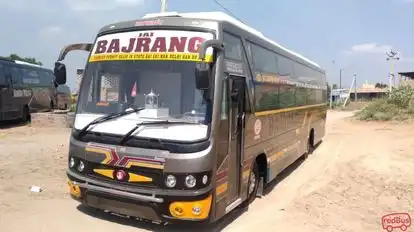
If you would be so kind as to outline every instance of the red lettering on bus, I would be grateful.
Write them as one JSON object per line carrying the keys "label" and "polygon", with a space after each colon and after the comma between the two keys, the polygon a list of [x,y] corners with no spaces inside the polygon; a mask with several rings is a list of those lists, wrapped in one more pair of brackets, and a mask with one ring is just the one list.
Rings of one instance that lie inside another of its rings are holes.
{"label": "red lettering on bus", "polygon": [[148,52],[150,51],[149,44],[150,46],[151,39],[149,38],[138,38],[136,41],[136,45],[135,52]]}
{"label": "red lettering on bus", "polygon": [[97,46],[95,52],[96,54],[105,53],[106,51],[106,46],[108,42],[107,40],[102,40],[97,42]]}
{"label": "red lettering on bus", "polygon": [[120,43],[119,39],[113,39],[110,43],[108,49],[107,48],[107,53],[119,53],[120,51]]}
{"label": "red lettering on bus", "polygon": [[185,49],[185,45],[187,40],[187,37],[171,37],[170,40],[170,46],[168,50],[168,52],[176,52],[181,51],[182,53]]}
{"label": "red lettering on bus", "polygon": [[154,42],[154,44],[151,49],[151,52],[166,52],[166,41],[165,37],[157,37]]}
{"label": "red lettering on bus", "polygon": [[133,51],[136,39],[137,38],[130,38],[129,43],[129,45],[127,46],[123,46],[121,50],[124,53],[129,53]]}
{"label": "red lettering on bus", "polygon": [[201,45],[204,41],[206,39],[199,37],[192,37],[194,38],[190,38],[188,45],[188,51],[192,53],[197,53],[199,50]]}
{"label": "red lettering on bus", "polygon": [[[186,37],[173,37],[169,38],[163,37],[157,37],[152,41],[153,38],[149,37],[139,37],[137,38],[129,38],[129,42],[127,45],[121,46],[120,39],[116,38],[113,39],[109,42],[105,40],[98,41],[95,53],[97,54],[102,53],[117,53],[122,52],[126,53],[135,52],[167,52],[167,39],[171,40],[170,41],[168,49],[168,52],[176,52],[180,53],[185,52],[186,48],[188,52],[192,53],[196,53],[199,51],[201,44],[206,40],[201,37],[194,37],[190,38]],[[150,48],[151,42],[153,42],[152,46]]]}

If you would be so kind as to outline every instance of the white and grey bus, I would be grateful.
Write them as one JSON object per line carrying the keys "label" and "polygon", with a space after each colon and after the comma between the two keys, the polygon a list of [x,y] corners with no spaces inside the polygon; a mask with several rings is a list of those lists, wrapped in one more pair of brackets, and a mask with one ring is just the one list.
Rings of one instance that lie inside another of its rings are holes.
{"label": "white and grey bus", "polygon": [[324,135],[327,106],[327,88],[324,71],[315,63],[291,51],[268,39],[261,33],[221,12],[181,13],[170,12],[166,14],[150,14],[141,19],[111,24],[101,28],[94,43],[74,44],[63,48],[55,65],[55,75],[59,84],[66,83],[66,69],[62,61],[67,53],[73,50],[83,50],[89,52],[89,57],[80,89],[74,126],[70,140],[67,175],[72,197],[82,203],[96,208],[154,221],[200,221],[215,222],[238,206],[250,204],[257,195],[262,194],[263,187],[297,159],[307,156]]}

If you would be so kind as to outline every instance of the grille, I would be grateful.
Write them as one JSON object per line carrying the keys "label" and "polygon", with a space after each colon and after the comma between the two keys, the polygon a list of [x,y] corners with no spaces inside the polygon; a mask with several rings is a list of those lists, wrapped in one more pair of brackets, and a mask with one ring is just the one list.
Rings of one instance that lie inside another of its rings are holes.
{"label": "grille", "polygon": [[[150,188],[161,188],[160,183],[164,183],[162,181],[163,179],[162,172],[158,170],[148,169],[149,168],[134,167],[127,169],[123,169],[124,171],[152,178],[152,182],[136,182],[132,183],[124,181],[119,181],[115,179],[112,179],[94,172],[93,169],[118,169],[116,167],[110,166],[88,162],[87,165],[88,169],[86,171],[86,175],[91,178],[106,182],[107,183],[114,183],[125,186],[147,187]],[[119,170],[123,168],[118,168]]]}

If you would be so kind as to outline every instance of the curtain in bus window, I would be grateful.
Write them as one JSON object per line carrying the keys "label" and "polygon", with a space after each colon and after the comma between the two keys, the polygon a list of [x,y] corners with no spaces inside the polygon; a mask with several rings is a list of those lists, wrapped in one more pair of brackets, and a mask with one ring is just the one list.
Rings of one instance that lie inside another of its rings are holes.
{"label": "curtain in bus window", "polygon": [[310,105],[317,104],[317,89],[313,88],[312,88],[308,89],[307,105],[308,104]]}
{"label": "curtain in bus window", "polygon": [[296,95],[295,93],[296,99],[296,106],[303,106],[307,104],[307,100],[308,90],[306,88],[302,87],[297,87],[296,90]]}
{"label": "curtain in bus window", "polygon": [[261,111],[278,109],[279,108],[279,85],[277,84],[256,84],[256,90],[255,88],[256,94],[256,110]]}
{"label": "curtain in bus window", "polygon": [[319,104],[324,103],[324,94],[322,90],[323,89],[315,89],[316,93],[316,104]]}
{"label": "curtain in bus window", "polygon": [[279,108],[281,108],[294,107],[296,104],[295,90],[295,86],[287,84],[284,84],[280,86],[279,91]]}

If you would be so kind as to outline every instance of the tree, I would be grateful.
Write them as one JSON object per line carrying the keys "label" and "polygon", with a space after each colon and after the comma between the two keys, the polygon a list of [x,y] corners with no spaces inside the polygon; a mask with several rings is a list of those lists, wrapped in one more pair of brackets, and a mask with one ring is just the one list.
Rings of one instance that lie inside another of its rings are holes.
{"label": "tree", "polygon": [[389,87],[387,86],[389,85],[382,83],[376,83],[375,86],[375,88],[381,88],[381,89]]}
{"label": "tree", "polygon": [[1,59],[2,58],[10,59],[14,61],[15,60],[31,63],[31,64],[42,65],[42,62],[41,62],[37,60],[35,59],[37,58],[31,57],[22,57],[14,53],[10,54],[10,55],[6,57],[2,57],[1,55]]}
{"label": "tree", "polygon": [[338,89],[338,88],[337,84],[333,84],[332,87],[332,89]]}

